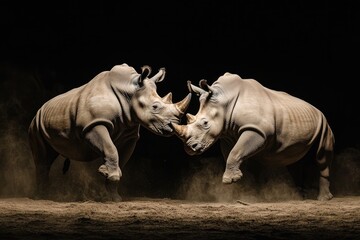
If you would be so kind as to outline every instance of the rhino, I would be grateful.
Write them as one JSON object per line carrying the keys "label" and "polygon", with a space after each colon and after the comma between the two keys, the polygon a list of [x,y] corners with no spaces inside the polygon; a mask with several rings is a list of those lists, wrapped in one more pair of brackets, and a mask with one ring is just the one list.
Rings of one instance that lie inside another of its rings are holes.
{"label": "rhino", "polygon": [[312,146],[315,150],[316,166],[320,172],[318,200],[329,200],[333,198],[330,188],[330,165],[333,160],[335,139],[332,131],[323,113],[312,105],[303,100],[284,92],[267,88],[254,79],[243,79],[237,74],[226,72],[210,86],[205,79],[200,80],[198,86],[193,85],[190,80],[187,83],[189,91],[196,94],[199,98],[199,109],[196,115],[186,114],[187,124],[172,123],[176,135],[184,144],[184,149],[188,155],[198,155],[203,153],[219,140],[221,153],[226,163],[225,170],[222,177],[222,183],[228,184],[238,181],[243,175],[240,169],[242,163],[251,159],[256,159],[268,166],[274,167],[281,166],[288,166],[304,158]]}
{"label": "rhino", "polygon": [[97,169],[105,178],[105,185],[111,201],[122,201],[121,197],[118,191],[118,184],[122,174],[121,170],[128,161],[134,150],[139,137],[140,125],[155,134],[168,137],[174,134],[171,122],[179,123],[191,101],[191,92],[182,100],[176,103],[172,103],[172,93],[170,92],[162,98],[157,94],[157,84],[165,78],[165,68],[161,68],[154,76],[149,77],[152,71],[150,66],[146,65],[141,68],[141,74],[133,68],[125,63],[121,65],[116,65],[109,71],[104,71],[98,74],[86,84],[56,96],[42,105],[32,120],[28,129],[30,147],[35,165],[36,185],[35,197],[44,198],[49,189],[49,172],[53,162],[59,155],[66,159],[64,163],[64,173],[69,168],[70,160],[83,161],[91,161],[102,158],[103,164]]}

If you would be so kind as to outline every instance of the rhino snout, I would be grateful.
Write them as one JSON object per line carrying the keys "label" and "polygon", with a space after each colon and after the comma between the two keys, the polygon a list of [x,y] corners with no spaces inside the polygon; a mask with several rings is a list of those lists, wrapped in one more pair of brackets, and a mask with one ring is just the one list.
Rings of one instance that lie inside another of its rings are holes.
{"label": "rhino snout", "polygon": [[186,148],[185,146],[185,151],[190,155],[192,155],[201,154],[203,149],[202,146],[202,144],[198,142],[193,141],[189,141],[185,143]]}

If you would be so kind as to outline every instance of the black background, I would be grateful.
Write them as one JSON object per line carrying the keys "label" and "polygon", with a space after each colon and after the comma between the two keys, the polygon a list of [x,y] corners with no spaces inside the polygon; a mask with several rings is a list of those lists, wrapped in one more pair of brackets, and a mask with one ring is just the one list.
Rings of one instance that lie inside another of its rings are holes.
{"label": "black background", "polygon": [[[0,48],[0,76],[1,124],[6,128],[9,121],[16,121],[20,130],[25,132],[37,109],[49,98],[87,82],[100,72],[111,69],[114,65],[125,63],[139,70],[142,65],[149,65],[155,70],[164,66],[167,70],[166,80],[158,85],[158,91],[161,96],[172,90],[174,102],[180,100],[187,94],[186,81],[190,80],[195,84],[204,77],[211,83],[226,71],[236,73],[245,78],[255,78],[267,87],[288,92],[309,102],[321,110],[326,116],[335,135],[337,153],[349,148],[359,148],[358,84],[359,80],[358,46],[360,42],[358,9],[349,1],[256,1],[49,1],[35,2],[1,1],[0,8],[1,43]],[[165,138],[154,135],[143,129],[134,155],[152,159],[152,167],[158,171],[154,175],[168,179],[181,174],[176,171],[191,158],[184,153],[181,142],[175,137]],[[197,113],[197,100],[194,96],[188,112]],[[206,155],[217,154],[216,145]]]}

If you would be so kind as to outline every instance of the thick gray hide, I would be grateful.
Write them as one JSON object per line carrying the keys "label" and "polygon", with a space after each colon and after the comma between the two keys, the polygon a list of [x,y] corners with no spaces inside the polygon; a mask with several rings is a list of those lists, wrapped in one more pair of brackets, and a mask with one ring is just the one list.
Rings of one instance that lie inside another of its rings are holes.
{"label": "thick gray hide", "polygon": [[272,90],[263,86],[254,79],[242,79],[236,74],[226,73],[210,86],[203,80],[199,82],[200,87],[195,86],[188,82],[188,88],[199,96],[200,108],[196,116],[187,113],[187,125],[173,124],[177,135],[184,143],[185,151],[190,155],[204,153],[216,140],[220,139],[221,150],[226,163],[226,167],[223,177],[223,183],[231,183],[238,180],[243,176],[240,167],[243,161],[253,157],[260,158],[262,162],[271,166],[292,164],[303,158],[313,145],[317,148],[316,159],[320,171],[319,200],[328,200],[332,198],[329,188],[329,168],[333,157],[334,137],[325,117],[319,110],[307,102],[283,92]]}
{"label": "thick gray hide", "polygon": [[29,140],[36,168],[37,197],[43,197],[46,193],[50,168],[53,162],[59,154],[68,159],[80,161],[90,161],[101,158],[105,161],[99,168],[99,172],[105,176],[110,196],[113,200],[121,200],[117,190],[117,184],[122,174],[120,168],[124,166],[131,156],[139,137],[139,127],[143,126],[152,132],[164,136],[171,136],[173,132],[170,122],[179,123],[180,119],[187,107],[190,101],[191,94],[176,104],[172,104],[171,93],[160,99],[156,91],[156,83],[162,81],[165,75],[165,69],[160,69],[158,73],[151,78],[147,78],[151,73],[151,68],[147,66],[142,67],[142,74],[137,73],[132,67],[125,64],[115,66],[109,71],[101,72],[86,84],[50,99],[38,110],[29,127]]}

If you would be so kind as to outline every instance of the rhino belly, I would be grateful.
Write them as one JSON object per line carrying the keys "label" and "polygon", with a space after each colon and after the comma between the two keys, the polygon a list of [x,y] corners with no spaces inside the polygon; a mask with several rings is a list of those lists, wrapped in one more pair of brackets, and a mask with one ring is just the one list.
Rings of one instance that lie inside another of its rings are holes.
{"label": "rhino belly", "polygon": [[279,148],[274,151],[269,151],[265,153],[264,153],[263,157],[262,157],[265,164],[269,165],[286,166],[296,162],[303,158],[309,150],[310,150],[311,146],[301,143],[297,143],[285,147],[281,147]]}
{"label": "rhino belly", "polygon": [[52,148],[61,155],[72,160],[81,161],[92,161],[100,157],[89,145],[89,144],[84,141],[84,140],[77,137],[73,137],[63,136],[60,134],[56,135],[50,135],[50,138],[46,137],[45,138]]}

